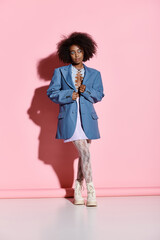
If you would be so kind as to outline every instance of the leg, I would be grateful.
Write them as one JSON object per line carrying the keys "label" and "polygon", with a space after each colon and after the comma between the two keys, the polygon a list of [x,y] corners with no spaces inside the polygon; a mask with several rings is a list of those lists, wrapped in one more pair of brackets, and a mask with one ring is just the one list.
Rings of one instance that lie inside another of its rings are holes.
{"label": "leg", "polygon": [[80,183],[84,178],[82,170],[82,161],[80,156],[79,155],[78,168],[77,175],[77,179]]}
{"label": "leg", "polygon": [[73,141],[73,143],[77,149],[81,158],[81,169],[86,182],[87,183],[92,182],[92,172],[90,159],[90,155],[89,146],[86,139],[80,139],[82,140],[77,140]]}
{"label": "leg", "polygon": [[92,172],[90,158],[90,154],[89,147],[91,143],[91,140],[77,140],[73,142],[78,151],[81,158],[81,167],[83,174],[84,177],[86,181],[87,191],[87,201],[86,206],[90,207],[91,206],[97,206],[96,195],[95,190],[92,179]]}
{"label": "leg", "polygon": [[[82,168],[82,160],[80,155],[79,157],[78,165],[77,178],[78,181],[83,181],[84,178]],[[88,147],[90,147],[91,143],[91,141],[92,140],[88,139],[87,140]]]}
{"label": "leg", "polygon": [[90,148],[91,143],[91,139],[87,139],[88,148],[89,146]]}

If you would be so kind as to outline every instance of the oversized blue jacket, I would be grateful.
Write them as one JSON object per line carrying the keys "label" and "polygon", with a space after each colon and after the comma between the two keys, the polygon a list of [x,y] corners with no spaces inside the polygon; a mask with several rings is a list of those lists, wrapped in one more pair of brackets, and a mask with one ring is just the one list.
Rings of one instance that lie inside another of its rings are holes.
{"label": "oversized blue jacket", "polygon": [[[47,90],[47,95],[51,100],[59,105],[59,111],[57,128],[57,132],[55,138],[58,139],[66,139],[70,138],[73,134],[75,130],[77,118],[77,101],[72,99],[72,92],[77,91],[74,84],[72,80],[71,67],[72,64],[68,64],[70,65],[59,67],[60,68],[55,68],[54,73],[49,86]],[[104,96],[103,89],[103,85],[101,75],[99,71],[93,68],[88,67],[83,63],[85,70],[84,74],[83,83],[86,87],[84,92],[80,94],[79,100],[80,102],[80,112],[82,127],[88,139],[96,139],[100,138],[100,135],[98,125],[98,117],[93,105],[95,103],[101,101]]]}

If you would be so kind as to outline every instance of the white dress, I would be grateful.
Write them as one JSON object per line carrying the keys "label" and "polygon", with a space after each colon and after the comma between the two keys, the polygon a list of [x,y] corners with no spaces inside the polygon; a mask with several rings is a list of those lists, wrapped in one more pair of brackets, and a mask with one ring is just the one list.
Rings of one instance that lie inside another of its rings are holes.
{"label": "white dress", "polygon": [[[82,127],[80,115],[80,111],[79,108],[80,110],[79,103],[79,97],[76,99],[77,103],[77,120],[75,130],[72,136],[70,137],[72,138],[66,139],[65,138],[64,143],[80,139],[88,139],[83,130]],[[75,82],[76,78],[75,78],[78,71],[79,70],[72,65],[71,67],[72,73],[72,80],[75,86]],[[80,72],[84,78],[84,69],[83,67],[80,71]]]}

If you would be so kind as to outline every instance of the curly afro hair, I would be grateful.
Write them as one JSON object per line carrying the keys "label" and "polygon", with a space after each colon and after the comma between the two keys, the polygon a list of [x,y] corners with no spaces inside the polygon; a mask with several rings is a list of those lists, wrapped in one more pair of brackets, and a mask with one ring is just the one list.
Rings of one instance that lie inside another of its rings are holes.
{"label": "curly afro hair", "polygon": [[72,59],[71,58],[69,49],[71,45],[78,45],[84,52],[84,56],[83,61],[85,62],[91,58],[93,57],[93,55],[97,53],[97,49],[96,48],[98,47],[96,42],[93,39],[90,34],[81,32],[73,32],[67,37],[63,35],[63,39],[59,42],[57,44],[57,54],[60,60],[65,63],[72,63]]}

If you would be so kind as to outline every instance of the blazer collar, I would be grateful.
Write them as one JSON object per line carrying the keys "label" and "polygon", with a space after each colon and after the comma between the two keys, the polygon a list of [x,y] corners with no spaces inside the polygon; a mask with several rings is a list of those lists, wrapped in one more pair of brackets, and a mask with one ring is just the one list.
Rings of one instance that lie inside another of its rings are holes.
{"label": "blazer collar", "polygon": [[[62,67],[61,70],[65,80],[69,86],[75,90],[76,91],[77,91],[74,84],[72,80],[72,76],[71,69],[72,64],[68,64],[70,65],[64,66]],[[88,79],[89,79],[90,74],[90,70],[83,62],[84,70],[85,70],[84,73],[83,84],[85,84],[87,80]]]}

